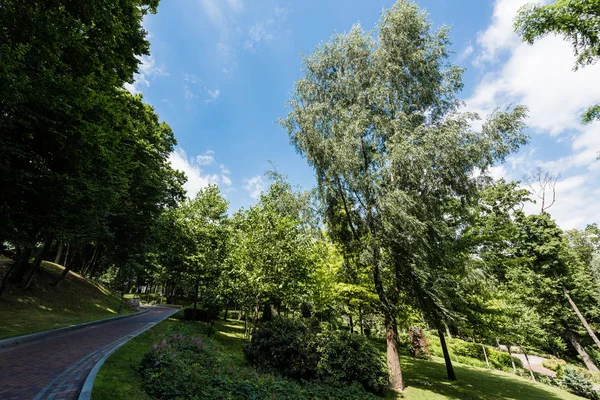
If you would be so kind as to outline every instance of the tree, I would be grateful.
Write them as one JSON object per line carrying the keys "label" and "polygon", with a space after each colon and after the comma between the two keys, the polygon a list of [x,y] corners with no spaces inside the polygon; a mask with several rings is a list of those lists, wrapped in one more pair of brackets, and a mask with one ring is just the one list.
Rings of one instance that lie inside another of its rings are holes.
{"label": "tree", "polygon": [[409,291],[420,305],[427,303],[438,318],[442,309],[422,275],[434,276],[435,267],[443,267],[445,241],[439,241],[440,234],[451,225],[442,212],[453,198],[469,204],[477,183],[471,172],[486,168],[516,149],[525,142],[522,119],[527,111],[522,107],[498,111],[487,119],[481,132],[472,131],[469,124],[478,117],[474,114],[460,114],[456,93],[460,90],[462,69],[449,63],[447,27],[433,32],[425,14],[413,3],[400,1],[382,15],[376,42],[357,25],[349,33],[335,36],[304,59],[305,76],[296,82],[288,116],[280,122],[287,130],[293,144],[315,170],[321,198],[325,204],[329,223],[344,223],[339,232],[351,236],[362,264],[370,268],[374,286],[379,297],[386,330],[388,367],[391,387],[402,391],[403,385],[398,354],[395,316],[401,290]]}
{"label": "tree", "polygon": [[541,201],[541,214],[545,213],[550,208],[556,203],[556,184],[561,177],[560,173],[556,175],[547,171],[540,167],[537,167],[532,173],[528,174],[524,177],[524,180],[532,191]]}
{"label": "tree", "polygon": [[200,287],[211,296],[205,296],[205,304],[214,306],[216,302],[216,297],[213,292],[216,287],[227,252],[228,238],[229,231],[227,217],[228,202],[222,196],[216,185],[209,185],[198,192],[195,198],[186,201],[176,210],[175,224],[180,233],[175,238],[183,241],[183,257],[184,277],[187,281],[189,288],[193,288],[194,308],[193,314],[195,318]]}
{"label": "tree", "polygon": [[[120,86],[133,79],[139,63],[138,57],[150,51],[141,23],[143,16],[156,11],[158,0],[94,1],[79,3],[64,1],[29,1],[8,0],[0,4],[0,138],[2,145],[0,151],[0,241],[8,240],[16,249],[17,266],[12,277],[28,286],[36,269],[55,238],[80,244],[104,233],[107,210],[114,206],[125,185],[118,156],[125,131],[114,122],[121,118]],[[34,263],[29,269],[29,260],[39,243],[44,243]]]}
{"label": "tree", "polygon": [[231,252],[228,261],[228,275],[224,278],[230,280],[229,285],[235,287],[235,297],[247,312],[253,312],[255,324],[258,318],[259,307],[263,307],[263,319],[270,319],[273,309],[280,310],[284,307],[299,309],[301,304],[307,300],[310,292],[309,283],[313,277],[320,254],[317,239],[303,222],[301,216],[303,207],[297,206],[303,195],[294,193],[290,185],[280,177],[276,177],[266,192],[261,194],[258,204],[247,210],[240,210],[232,218]]}
{"label": "tree", "polygon": [[[561,35],[572,43],[576,59],[574,70],[592,64],[600,60],[600,0],[557,0],[549,5],[529,4],[521,8],[515,20],[515,30],[523,40],[531,44],[537,40],[551,33]],[[600,120],[600,104],[592,106],[585,111],[582,119],[584,123],[589,123],[594,120]]]}

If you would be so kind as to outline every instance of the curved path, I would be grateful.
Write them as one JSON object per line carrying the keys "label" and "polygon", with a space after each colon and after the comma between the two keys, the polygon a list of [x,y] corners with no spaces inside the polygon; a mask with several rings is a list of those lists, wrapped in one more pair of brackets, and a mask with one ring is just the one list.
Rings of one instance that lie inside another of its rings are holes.
{"label": "curved path", "polygon": [[149,312],[127,318],[63,333],[38,341],[0,350],[0,399],[6,400],[49,399],[75,399],[91,369],[102,356],[137,332],[164,319],[178,311],[176,308],[155,306],[147,307]]}

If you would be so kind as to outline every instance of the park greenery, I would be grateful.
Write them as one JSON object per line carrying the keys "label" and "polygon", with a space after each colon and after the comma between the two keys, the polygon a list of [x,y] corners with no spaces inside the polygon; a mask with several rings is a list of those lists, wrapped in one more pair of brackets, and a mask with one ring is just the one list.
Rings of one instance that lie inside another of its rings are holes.
{"label": "park greenery", "polygon": [[[122,88],[132,82],[142,56],[150,53],[142,18],[157,11],[158,0],[5,1],[0,4],[0,250],[7,261],[0,263],[0,302],[49,291],[68,293],[73,273],[105,285],[121,298],[127,293],[189,307],[163,329],[143,336],[152,343],[136,348],[135,382],[152,398],[377,398],[430,380],[489,380],[497,382],[496,370],[519,374],[591,399],[599,398],[591,382],[600,382],[600,228],[591,221],[585,229],[561,230],[550,214],[557,177],[542,170],[533,171],[524,184],[489,178],[488,169],[526,145],[526,105],[501,106],[487,116],[464,111],[460,97],[463,68],[453,63],[448,27],[435,28],[415,2],[401,0],[385,11],[372,32],[355,25],[347,33],[336,34],[302,59],[304,68],[290,95],[287,114],[278,120],[293,146],[314,170],[317,186],[308,192],[296,187],[275,169],[267,172],[270,184],[253,206],[233,211],[217,185],[208,185],[191,198],[184,195],[185,174],[172,168],[167,158],[176,144],[174,133],[142,98]],[[548,33],[560,33],[575,44],[576,68],[598,61],[600,19],[597,0],[558,0],[551,5],[523,7],[514,28],[528,43]],[[557,375],[552,378],[535,373],[513,354],[540,355],[569,361],[569,368],[557,361],[546,363]],[[48,279],[40,279],[50,261],[65,267]],[[220,333],[210,324],[219,319],[231,320],[234,340],[227,341],[226,322],[216,321]],[[455,396],[469,398],[467,386],[457,383]],[[586,123],[598,117],[597,105],[585,112]],[[539,204],[539,213],[526,214],[525,204]],[[100,390],[112,390],[100,375]],[[543,398],[543,391],[527,398]],[[443,361],[445,377],[438,370]]]}

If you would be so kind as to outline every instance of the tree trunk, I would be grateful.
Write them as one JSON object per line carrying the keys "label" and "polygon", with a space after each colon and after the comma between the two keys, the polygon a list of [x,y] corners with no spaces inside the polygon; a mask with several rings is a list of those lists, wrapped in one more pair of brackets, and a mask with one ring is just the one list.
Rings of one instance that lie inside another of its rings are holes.
{"label": "tree trunk", "polygon": [[64,268],[65,267],[70,263],[68,263],[68,259],[70,254],[70,248],[71,248],[70,244],[67,244],[66,252],[65,257],[63,264]]}
{"label": "tree trunk", "polygon": [[451,339],[452,339],[451,333],[447,324],[443,324],[445,325],[446,334],[450,340]]}
{"label": "tree trunk", "polygon": [[229,302],[226,302],[226,306],[225,310],[224,321],[227,321],[228,317],[229,307]]}
{"label": "tree trunk", "polygon": [[523,353],[525,357],[528,367],[532,381],[536,382],[536,381],[528,356],[526,351],[525,348],[521,347],[523,348]]}
{"label": "tree trunk", "polygon": [[2,295],[2,294],[4,291],[9,277],[12,272],[16,267],[19,264],[15,262],[10,266],[3,277],[1,282],[0,285],[0,299]]}
{"label": "tree trunk", "polygon": [[88,262],[86,263],[82,272],[82,275],[87,277],[93,263],[97,254],[98,250],[98,246],[94,246],[94,250],[92,253],[92,255]]}
{"label": "tree trunk", "polygon": [[594,372],[598,372],[599,370],[593,362],[585,350],[581,345],[575,333],[570,330],[566,330],[565,334],[577,352],[588,369],[589,370]]}
{"label": "tree trunk", "polygon": [[359,317],[360,331],[361,335],[365,335],[364,334],[363,320],[362,307],[359,307]]}
{"label": "tree trunk", "polygon": [[59,264],[62,257],[62,255],[64,247],[64,242],[62,241],[60,241],[56,257],[55,256],[54,262],[55,264]]}
{"label": "tree trunk", "polygon": [[403,391],[404,389],[404,385],[400,363],[397,342],[397,336],[391,316],[386,311],[385,318],[387,352],[386,350],[387,358],[387,363],[389,378],[390,388],[394,390]]}
{"label": "tree trunk", "polygon": [[353,323],[353,319],[351,314],[347,315],[349,316],[349,329],[350,333],[353,333],[354,324]]}
{"label": "tree trunk", "polygon": [[[192,315],[192,320],[196,321],[196,315],[197,305],[199,290],[199,280],[197,280],[196,283],[194,299],[194,303]],[[161,294],[161,303],[162,301],[162,292]]]}
{"label": "tree trunk", "polygon": [[253,327],[253,332],[256,327],[258,323],[259,311],[259,305],[258,301],[257,301],[254,308]]}
{"label": "tree trunk", "polygon": [[515,365],[513,357],[511,351],[511,345],[509,344],[507,344],[507,350],[509,354],[511,361],[514,373],[518,372],[517,371],[516,365]]}
{"label": "tree trunk", "polygon": [[55,288],[59,288],[59,287],[67,276],[68,276],[69,273],[71,268],[70,266],[66,266],[61,274],[52,284],[53,287]]}
{"label": "tree trunk", "polygon": [[52,242],[52,238],[45,241],[41,250],[34,261],[34,262],[27,277],[23,286],[23,291],[29,288],[33,280],[35,273],[41,264],[41,263],[46,256],[50,248]]}
{"label": "tree trunk", "polygon": [[18,284],[22,282],[30,266],[29,261],[33,252],[33,248],[26,248],[21,251],[16,267],[11,275],[9,280],[14,284]]}
{"label": "tree trunk", "polygon": [[489,360],[488,358],[486,349],[484,344],[483,343],[481,344],[483,351],[483,352],[485,359],[487,367],[488,368],[490,368]]}
{"label": "tree trunk", "polygon": [[442,328],[440,326],[438,329],[438,335],[440,339],[440,343],[442,348],[445,362],[446,366],[448,379],[452,381],[456,380],[456,377],[450,357]]}
{"label": "tree trunk", "polygon": [[566,289],[563,287],[564,294],[568,301],[571,306],[577,315],[587,332],[593,340],[597,347],[600,348],[600,341],[584,317],[579,310],[575,303],[571,298]]}
{"label": "tree trunk", "polygon": [[271,321],[273,316],[272,310],[272,306],[270,302],[266,302],[263,307],[263,310],[262,321]]}

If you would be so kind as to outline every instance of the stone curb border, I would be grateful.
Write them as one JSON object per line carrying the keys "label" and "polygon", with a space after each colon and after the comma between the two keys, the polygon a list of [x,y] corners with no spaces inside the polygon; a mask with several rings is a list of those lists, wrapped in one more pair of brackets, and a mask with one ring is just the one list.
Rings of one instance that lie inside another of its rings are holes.
{"label": "stone curb border", "polygon": [[88,322],[80,324],[63,327],[15,337],[0,340],[0,350],[5,350],[6,348],[20,344],[32,342],[44,339],[58,334],[72,331],[117,320],[131,317],[143,314],[149,311],[145,308],[137,312],[103,319]]}
{"label": "stone curb border", "polygon": [[79,394],[78,400],[90,400],[92,393],[96,377],[104,362],[119,348],[134,338],[160,323],[180,310],[178,308],[155,323],[150,323],[145,327],[129,335],[123,340],[105,354],[94,366],[88,375]]}

